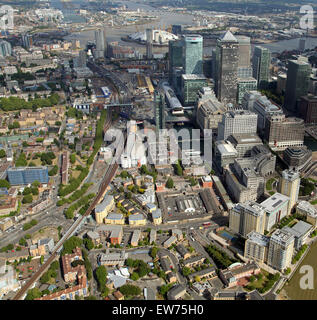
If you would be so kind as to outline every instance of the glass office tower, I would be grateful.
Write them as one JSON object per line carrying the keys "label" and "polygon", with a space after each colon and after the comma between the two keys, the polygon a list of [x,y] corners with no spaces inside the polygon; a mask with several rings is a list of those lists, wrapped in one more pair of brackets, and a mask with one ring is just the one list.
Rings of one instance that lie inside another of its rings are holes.
{"label": "glass office tower", "polygon": [[270,69],[271,55],[270,51],[266,48],[260,46],[256,46],[254,49],[253,60],[252,59],[253,71],[253,76],[258,82],[258,88],[265,88],[268,83],[270,79]]}
{"label": "glass office tower", "polygon": [[199,35],[187,35],[189,36],[184,36],[182,40],[183,42],[183,64],[184,74],[196,74],[200,75],[203,74],[203,37]]}

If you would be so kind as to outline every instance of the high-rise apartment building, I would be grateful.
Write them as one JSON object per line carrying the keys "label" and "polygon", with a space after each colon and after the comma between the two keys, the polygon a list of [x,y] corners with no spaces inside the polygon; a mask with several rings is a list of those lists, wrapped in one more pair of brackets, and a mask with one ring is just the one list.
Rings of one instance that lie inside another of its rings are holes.
{"label": "high-rise apartment building", "polygon": [[2,40],[0,42],[0,56],[4,57],[12,55],[12,47],[10,43],[6,41]]}
{"label": "high-rise apartment building", "polygon": [[233,134],[246,133],[256,133],[257,129],[257,114],[247,110],[238,110],[236,111],[229,111],[222,115],[222,120],[218,126],[218,135],[217,140],[226,140],[229,136]]}
{"label": "high-rise apartment building", "polygon": [[258,88],[262,88],[266,86],[270,79],[270,67],[271,55],[270,50],[261,46],[255,46],[252,61],[253,72],[253,76],[258,82]]}
{"label": "high-rise apartment building", "polygon": [[283,271],[291,265],[292,257],[294,249],[294,236],[289,232],[285,230],[281,229],[276,229],[278,230],[274,231],[270,238],[269,246],[268,251],[268,257],[267,264],[271,267],[278,270]]}
{"label": "high-rise apartment building", "polygon": [[155,91],[154,99],[155,111],[154,109],[156,128],[156,133],[158,134],[160,130],[165,128],[165,107],[166,105],[164,95],[157,91]]}
{"label": "high-rise apartment building", "polygon": [[288,208],[288,214],[290,214],[292,209],[298,200],[299,191],[300,185],[300,181],[301,181],[299,172],[294,170],[284,170],[281,177],[280,178],[279,182],[278,191],[282,194],[287,196],[290,198]]}
{"label": "high-rise apartment building", "polygon": [[229,217],[229,227],[233,232],[237,233],[246,238],[249,233],[253,231],[258,232],[262,234],[264,233],[265,221],[265,211],[263,207],[259,204],[252,201],[248,201],[244,203],[238,203],[231,209]]}
{"label": "high-rise apartment building", "polygon": [[267,261],[268,251],[270,238],[260,233],[253,231],[247,235],[247,238],[245,242],[244,252],[244,256],[245,258],[253,260],[257,262],[264,263]]}
{"label": "high-rise apartment building", "polygon": [[270,197],[265,200],[266,201],[261,202],[261,207],[262,205],[265,209],[266,215],[265,230],[270,232],[274,225],[275,225],[288,214],[288,211],[289,197],[279,193],[275,193]]}
{"label": "high-rise apartment building", "polygon": [[32,46],[33,42],[32,36],[29,34],[23,34],[22,37],[22,46],[27,49],[28,49]]}
{"label": "high-rise apartment building", "polygon": [[296,113],[298,110],[298,102],[301,96],[304,96],[308,94],[309,82],[311,72],[311,68],[310,64],[300,58],[299,60],[289,60],[288,64],[287,79],[286,83],[285,100],[284,105],[287,109]]}
{"label": "high-rise apartment building", "polygon": [[224,35],[217,40],[217,44],[215,54],[214,68],[213,72],[215,83],[215,90],[217,98],[222,102],[226,104],[230,103],[235,105],[237,100],[237,84],[238,74],[239,52],[239,44],[237,40],[229,30]]}
{"label": "high-rise apartment building", "polygon": [[187,35],[182,38],[183,48],[183,74],[192,74],[203,75],[203,37],[199,35]]}
{"label": "high-rise apartment building", "polygon": [[104,58],[106,49],[106,38],[105,29],[99,29],[95,30],[95,36],[96,48],[94,54],[94,55],[96,59],[100,58]]}
{"label": "high-rise apartment building", "polygon": [[149,29],[146,29],[146,53],[147,59],[152,59],[153,53],[153,30],[151,28],[147,28]]}

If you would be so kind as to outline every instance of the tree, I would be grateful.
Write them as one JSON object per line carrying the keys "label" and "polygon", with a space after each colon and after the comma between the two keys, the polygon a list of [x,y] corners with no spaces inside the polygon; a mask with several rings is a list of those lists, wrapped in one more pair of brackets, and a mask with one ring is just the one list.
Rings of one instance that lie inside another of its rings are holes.
{"label": "tree", "polygon": [[79,238],[75,236],[72,236],[72,237],[65,241],[63,247],[62,255],[69,254],[71,254],[76,247],[81,247],[82,243],[82,239]]}
{"label": "tree", "polygon": [[132,273],[130,278],[134,281],[137,281],[139,278],[139,274],[136,272],[134,272]]}
{"label": "tree", "polygon": [[191,275],[191,269],[187,267],[183,267],[182,272],[182,273],[186,278],[190,273]]}
{"label": "tree", "polygon": [[31,194],[28,194],[24,196],[22,200],[22,202],[23,204],[32,203],[33,199],[33,198]]}
{"label": "tree", "polygon": [[73,165],[76,161],[76,153],[72,153],[70,156],[70,161]]}
{"label": "tree", "polygon": [[128,176],[128,172],[124,170],[125,171],[122,171],[120,175],[122,177],[120,178],[126,179]]}
{"label": "tree", "polygon": [[119,290],[123,295],[128,296],[137,296],[141,294],[141,290],[138,286],[127,284],[120,287]]}
{"label": "tree", "polygon": [[19,241],[19,244],[22,246],[26,246],[27,243],[25,239],[23,238],[22,237]]}
{"label": "tree", "polygon": [[158,248],[157,247],[153,247],[151,250],[150,255],[153,259],[157,256]]}
{"label": "tree", "polygon": [[6,157],[6,153],[4,149],[0,149],[0,158],[2,158]]}
{"label": "tree", "polygon": [[40,187],[41,184],[38,180],[34,180],[36,181],[33,181],[31,185],[33,186],[31,187],[36,187],[36,188]]}
{"label": "tree", "polygon": [[41,291],[37,288],[33,288],[33,289],[28,290],[27,296],[26,296],[25,300],[33,300],[37,298],[40,298],[42,295]]}
{"label": "tree", "polygon": [[96,279],[98,283],[98,290],[102,293],[104,293],[106,287],[107,277],[107,270],[105,266],[102,265],[98,267],[95,272],[96,276]]}
{"label": "tree", "polygon": [[35,195],[39,195],[39,191],[37,187],[32,187],[31,190],[32,194]]}
{"label": "tree", "polygon": [[94,244],[92,240],[89,238],[85,238],[84,241],[85,246],[89,251],[93,249],[94,248]]}
{"label": "tree", "polygon": [[166,183],[166,187],[170,189],[174,187],[174,182],[172,178],[170,177],[169,177]]}
{"label": "tree", "polygon": [[4,179],[0,179],[0,186],[1,188],[5,188],[9,189],[11,187],[10,183],[6,180]]}
{"label": "tree", "polygon": [[28,195],[32,193],[32,191],[30,187],[25,187],[22,194],[24,195]]}
{"label": "tree", "polygon": [[43,254],[40,258],[40,264],[42,265],[44,262],[44,258]]}

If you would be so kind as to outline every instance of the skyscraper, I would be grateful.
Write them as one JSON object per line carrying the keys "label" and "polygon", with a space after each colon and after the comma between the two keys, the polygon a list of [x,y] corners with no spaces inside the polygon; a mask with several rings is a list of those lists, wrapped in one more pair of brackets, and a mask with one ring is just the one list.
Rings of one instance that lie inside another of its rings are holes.
{"label": "skyscraper", "polygon": [[215,68],[214,73],[215,79],[215,89],[216,95],[220,102],[224,102],[225,104],[229,103],[236,104],[237,96],[237,83],[239,55],[239,45],[237,40],[230,31],[227,31],[222,37],[217,40],[217,45],[215,55],[215,62],[214,64]]}
{"label": "skyscraper", "polygon": [[258,82],[258,88],[264,88],[267,84],[269,82],[270,76],[270,67],[271,55],[270,51],[266,48],[260,46],[256,46],[254,49],[253,57],[252,61],[253,69],[253,76]]}
{"label": "skyscraper", "polygon": [[28,34],[23,34],[22,37],[22,44],[24,48],[29,49],[32,45],[32,36]]}
{"label": "skyscraper", "polygon": [[78,63],[77,61],[78,67],[82,68],[85,67],[86,67],[86,61],[87,55],[85,50],[81,50],[79,53],[78,60],[77,59]]}
{"label": "skyscraper", "polygon": [[155,91],[154,100],[154,105],[155,111],[154,109],[155,116],[156,130],[156,134],[158,134],[160,130],[165,128],[165,102],[164,95],[161,93],[157,91]]}
{"label": "skyscraper", "polygon": [[182,42],[181,40],[177,40],[175,41],[169,41],[169,80],[170,84],[174,86],[174,89],[176,89],[174,85],[176,74],[176,68],[182,68],[183,64],[183,51]]}
{"label": "skyscraper", "polygon": [[250,37],[242,36],[239,35],[235,36],[239,44],[239,54],[238,67],[250,67],[251,65],[251,56],[250,58],[251,52]]}
{"label": "skyscraper", "polygon": [[186,74],[195,74],[202,75],[203,73],[203,37],[199,35],[187,35],[189,36],[184,36],[182,40],[183,44],[183,73]]}
{"label": "skyscraper", "polygon": [[0,42],[0,56],[4,57],[6,56],[10,56],[12,53],[12,48],[10,43],[6,41],[2,40]]}
{"label": "skyscraper", "polygon": [[153,53],[153,30],[151,28],[147,28],[149,29],[146,29],[146,53],[147,59],[152,59]]}
{"label": "skyscraper", "polygon": [[95,37],[96,47],[94,55],[96,59],[101,58],[102,58],[105,56],[106,44],[106,40],[105,29],[99,29],[95,30]]}
{"label": "skyscraper", "polygon": [[301,96],[307,95],[308,91],[311,68],[310,64],[302,60],[289,60],[288,64],[287,79],[286,83],[285,100],[284,104],[287,109],[294,112],[297,112],[297,103]]}
{"label": "skyscraper", "polygon": [[180,25],[172,25],[172,33],[176,35],[180,35],[182,32],[182,26]]}
{"label": "skyscraper", "polygon": [[298,171],[292,170],[285,170],[282,172],[282,176],[279,181],[279,192],[289,197],[290,198],[289,203],[288,210],[288,214],[290,214],[292,209],[296,203],[298,199],[300,184],[300,175]]}

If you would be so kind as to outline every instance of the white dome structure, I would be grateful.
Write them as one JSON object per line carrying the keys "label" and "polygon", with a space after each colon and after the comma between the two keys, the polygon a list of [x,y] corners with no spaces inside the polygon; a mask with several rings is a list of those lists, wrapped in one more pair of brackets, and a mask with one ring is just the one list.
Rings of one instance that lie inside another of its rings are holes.
{"label": "white dome structure", "polygon": [[[152,42],[153,40],[153,44],[166,44],[171,40],[177,40],[178,38],[178,36],[163,30],[153,30],[153,37]],[[146,31],[142,32],[137,32],[132,34],[127,37],[130,38],[130,39],[135,41],[146,42],[147,38],[146,33]]]}

